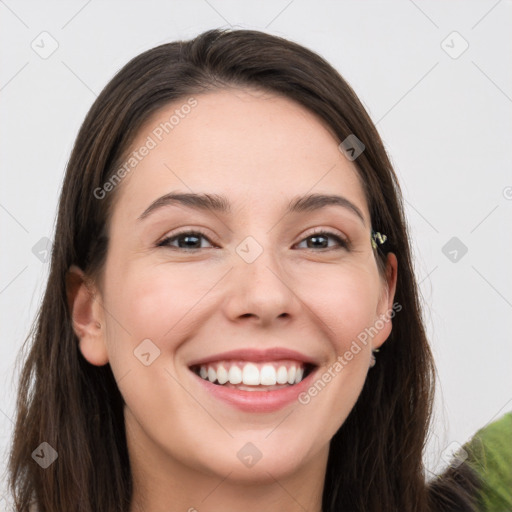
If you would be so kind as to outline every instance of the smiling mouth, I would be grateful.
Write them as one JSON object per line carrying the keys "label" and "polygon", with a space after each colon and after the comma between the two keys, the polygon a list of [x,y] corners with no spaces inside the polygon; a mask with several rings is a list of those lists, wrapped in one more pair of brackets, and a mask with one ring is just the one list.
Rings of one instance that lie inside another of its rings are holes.
{"label": "smiling mouth", "polygon": [[294,386],[302,381],[317,367],[313,364],[292,360],[287,360],[263,362],[256,362],[234,360],[230,361],[221,361],[191,366],[189,369],[199,377],[215,385],[249,391],[270,391]]}

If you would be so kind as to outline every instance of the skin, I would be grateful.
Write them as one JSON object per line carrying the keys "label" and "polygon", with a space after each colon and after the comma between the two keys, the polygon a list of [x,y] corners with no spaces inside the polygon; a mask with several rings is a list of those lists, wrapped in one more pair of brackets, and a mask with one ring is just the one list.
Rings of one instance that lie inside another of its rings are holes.
{"label": "skin", "polygon": [[[386,276],[380,275],[370,240],[370,215],[355,165],[344,157],[331,130],[311,112],[287,98],[254,90],[231,89],[196,95],[198,104],[123,180],[109,226],[111,237],[102,286],[86,287],[81,270],[74,266],[70,270],[77,283],[73,290],[72,315],[81,353],[92,365],[110,364],[124,400],[129,455],[134,482],[134,496],[130,511],[271,512],[320,511],[330,439],[344,422],[360,394],[369,369],[372,348],[382,346],[392,330],[391,319],[307,405],[295,403],[274,413],[244,413],[208,395],[186,365],[193,359],[238,348],[289,347],[318,359],[322,375],[364,330],[392,308],[397,276],[396,255],[388,254]],[[171,191],[225,194],[232,204],[231,214],[209,213],[176,205],[160,208],[142,221],[136,219],[157,198]],[[363,212],[364,224],[351,210],[332,205],[318,211],[283,215],[291,198],[308,193],[335,193],[346,197]],[[158,111],[142,128],[131,149],[142,147],[151,131],[183,104],[181,100]],[[170,247],[155,247],[158,242],[184,228],[206,232],[191,252],[175,238]],[[349,252],[333,238],[322,239],[329,249],[307,244],[314,228],[322,228],[351,241]],[[249,235],[261,245],[263,253],[250,265],[234,250]],[[161,354],[147,367],[132,354],[143,339],[151,339]],[[240,462],[236,453],[249,441],[261,451],[263,457],[250,469]]]}

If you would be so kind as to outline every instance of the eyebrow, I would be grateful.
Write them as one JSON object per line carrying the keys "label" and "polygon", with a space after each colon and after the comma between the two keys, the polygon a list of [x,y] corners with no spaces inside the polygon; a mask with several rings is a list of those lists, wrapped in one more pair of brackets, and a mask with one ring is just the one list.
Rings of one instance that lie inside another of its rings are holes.
{"label": "eyebrow", "polygon": [[[175,193],[171,192],[153,201],[149,206],[137,219],[142,220],[146,218],[155,211],[165,206],[178,204],[190,208],[227,214],[231,213],[231,205],[229,201],[225,196],[215,194],[199,193]],[[357,215],[364,225],[366,225],[364,217],[360,209],[348,199],[342,196],[325,194],[312,194],[292,198],[284,214],[308,212],[315,211],[331,205],[338,206],[349,210]]]}

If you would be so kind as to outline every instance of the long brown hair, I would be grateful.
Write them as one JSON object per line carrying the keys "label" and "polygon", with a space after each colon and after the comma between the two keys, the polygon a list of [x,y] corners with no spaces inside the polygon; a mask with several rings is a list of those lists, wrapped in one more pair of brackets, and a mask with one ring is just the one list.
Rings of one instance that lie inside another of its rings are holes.
{"label": "long brown hair", "polygon": [[[167,43],[140,54],[123,67],[98,96],[81,126],[67,168],[60,199],[48,284],[40,310],[26,343],[33,340],[21,373],[17,402],[17,415],[9,463],[9,482],[18,512],[26,512],[30,501],[35,498],[39,511],[127,512],[133,491],[124,426],[123,407],[124,403],[109,364],[99,367],[90,364],[82,357],[73,328],[67,296],[66,274],[72,263],[80,267],[93,282],[100,283],[108,246],[108,224],[119,186],[99,201],[93,193],[112,177],[142,124],[156,111],[171,102],[223,87],[255,87],[290,97],[319,116],[342,141],[353,133],[366,147],[355,163],[363,184],[373,228],[388,235],[388,249],[398,256],[398,276],[395,299],[403,308],[394,318],[391,335],[380,349],[376,366],[370,371],[353,410],[331,441],[323,497],[323,511],[387,511],[428,512],[443,504],[443,492],[429,492],[422,457],[430,423],[436,371],[424,327],[412,263],[400,187],[378,132],[356,95],[339,73],[318,55],[291,41],[254,30],[210,30],[189,41]],[[43,470],[30,455],[44,441],[58,452],[58,460]],[[450,485],[450,500],[471,510],[470,499]],[[378,251],[379,270],[384,273],[386,253]]]}

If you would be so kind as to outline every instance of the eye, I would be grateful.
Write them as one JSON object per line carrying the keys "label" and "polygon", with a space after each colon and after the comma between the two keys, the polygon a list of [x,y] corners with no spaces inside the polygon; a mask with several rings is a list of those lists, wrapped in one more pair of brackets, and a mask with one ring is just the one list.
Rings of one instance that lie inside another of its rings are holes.
{"label": "eye", "polygon": [[[167,237],[157,244],[158,247],[167,247],[177,249],[190,250],[206,248],[201,246],[201,239],[207,240],[211,245],[211,242],[207,236],[200,231],[183,231]],[[328,238],[335,240],[338,244],[338,248],[342,248],[346,250],[350,250],[350,243],[335,233],[323,230],[318,230],[307,237],[300,243],[311,240],[307,245],[306,249],[333,249],[333,247],[328,245]],[[178,242],[178,246],[171,244],[176,241]],[[321,241],[327,239],[327,245]],[[183,240],[183,244],[179,243]]]}
{"label": "eye", "polygon": [[[205,248],[201,246],[201,239],[204,239],[211,243],[206,235],[200,231],[182,231],[182,232],[175,234],[164,239],[156,245],[159,247],[167,247],[186,250],[191,250]],[[178,241],[178,248],[170,243],[175,241]],[[184,241],[184,243],[180,245],[180,241]]]}
{"label": "eye", "polygon": [[[317,248],[322,249],[334,249],[328,246],[328,239],[330,238],[335,240],[338,244],[338,249],[341,248],[348,250],[350,249],[350,243],[335,233],[323,230],[318,230],[313,233],[304,239],[301,243],[306,241],[311,240],[311,243],[306,242],[308,249],[313,249]],[[327,246],[326,244],[323,240],[327,240]]]}

